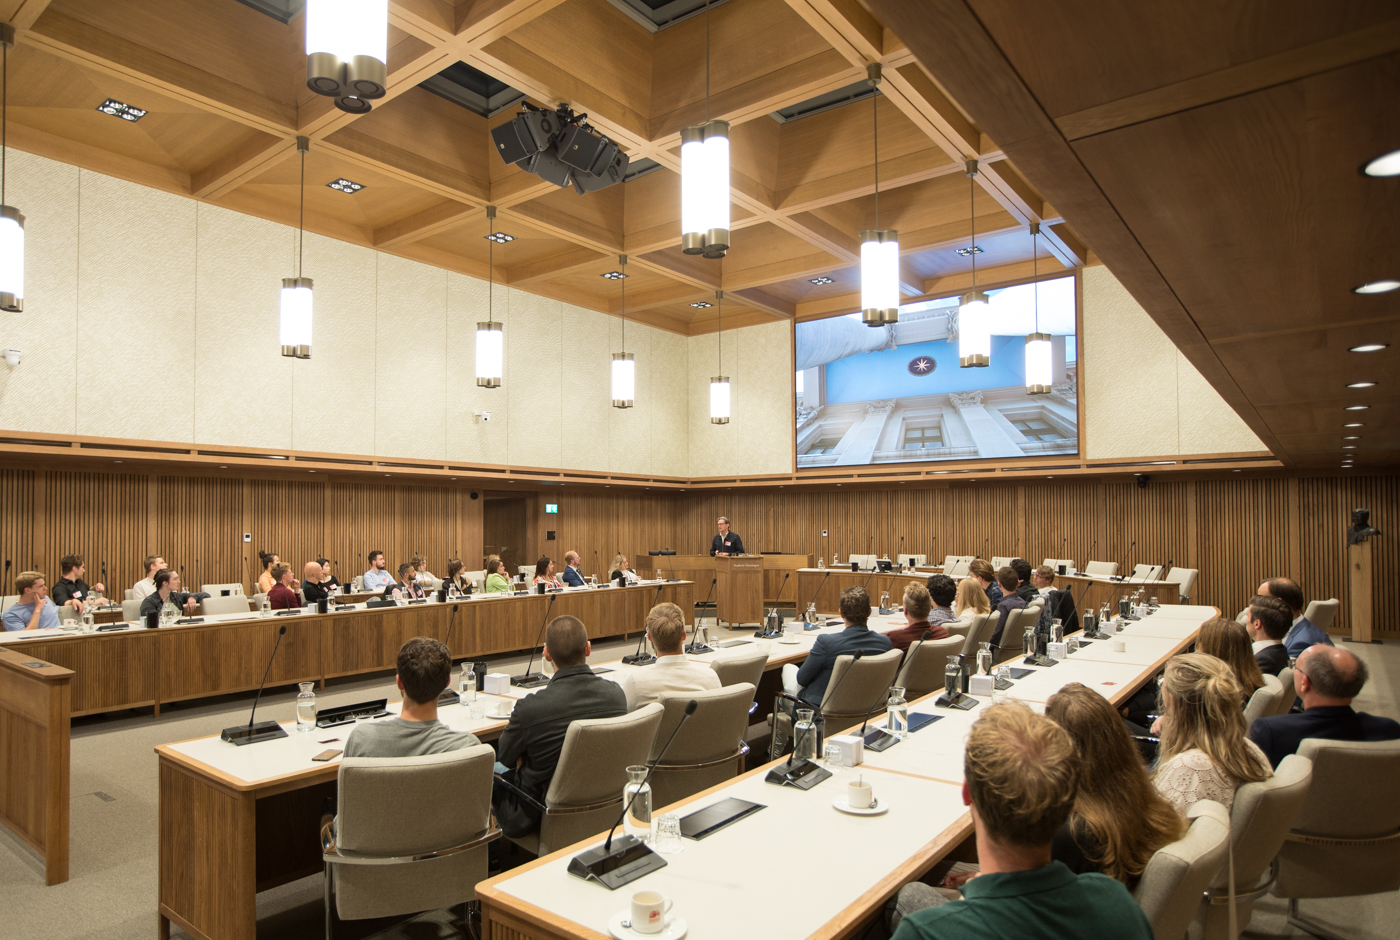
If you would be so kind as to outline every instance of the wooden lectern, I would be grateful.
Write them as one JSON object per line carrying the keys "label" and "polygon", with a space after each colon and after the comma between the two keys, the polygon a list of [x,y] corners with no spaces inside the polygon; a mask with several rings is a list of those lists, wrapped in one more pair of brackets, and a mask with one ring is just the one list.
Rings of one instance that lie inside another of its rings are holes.
{"label": "wooden lectern", "polygon": [[729,557],[715,557],[717,618],[729,624],[761,624],[763,616],[763,560],[761,556],[733,556]]}

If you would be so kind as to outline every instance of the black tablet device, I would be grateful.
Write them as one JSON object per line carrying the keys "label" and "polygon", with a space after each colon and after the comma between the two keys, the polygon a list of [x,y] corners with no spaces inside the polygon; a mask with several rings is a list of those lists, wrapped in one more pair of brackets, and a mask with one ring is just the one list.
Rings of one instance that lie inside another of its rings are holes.
{"label": "black tablet device", "polygon": [[680,818],[680,827],[682,835],[693,840],[700,840],[739,820],[765,808],[765,805],[735,798],[727,798],[706,808]]}

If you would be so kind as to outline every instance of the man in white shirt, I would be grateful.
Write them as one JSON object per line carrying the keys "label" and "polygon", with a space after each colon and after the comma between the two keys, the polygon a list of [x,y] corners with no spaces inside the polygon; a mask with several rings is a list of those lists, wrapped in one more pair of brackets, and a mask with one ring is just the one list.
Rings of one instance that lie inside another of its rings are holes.
{"label": "man in white shirt", "polygon": [[709,666],[689,660],[683,653],[686,628],[681,608],[667,601],[652,608],[646,619],[646,631],[658,657],[653,665],[629,669],[619,681],[625,695],[629,712],[658,700],[663,693],[712,690],[722,687],[718,675]]}
{"label": "man in white shirt", "polygon": [[133,600],[143,600],[157,590],[154,581],[154,577],[157,572],[168,568],[165,561],[160,555],[148,555],[145,560],[145,577],[132,586]]}
{"label": "man in white shirt", "polygon": [[1046,596],[1055,590],[1053,586],[1056,573],[1054,569],[1047,565],[1042,565],[1033,570],[1031,578],[1032,584],[1040,596]]}

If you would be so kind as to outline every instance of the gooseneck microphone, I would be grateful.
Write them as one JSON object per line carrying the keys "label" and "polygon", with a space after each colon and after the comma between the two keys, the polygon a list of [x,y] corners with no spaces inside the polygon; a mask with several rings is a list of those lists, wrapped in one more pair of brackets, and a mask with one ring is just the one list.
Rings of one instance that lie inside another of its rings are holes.
{"label": "gooseneck microphone", "polygon": [[[645,651],[645,644],[647,637],[645,627],[639,636],[638,647],[634,653],[623,657],[621,661],[625,664],[641,666],[652,664],[657,660],[655,656]],[[656,600],[660,595],[663,586],[658,585]]]}
{"label": "gooseneck microphone", "polygon": [[[831,569],[827,569],[824,573],[822,578],[817,588],[809,599],[809,604],[814,603],[820,592],[826,580],[831,575]],[[818,626],[814,624],[806,624],[803,629],[814,629]],[[800,617],[805,611],[805,607],[798,614]]]}
{"label": "gooseneck microphone", "polygon": [[449,659],[451,655],[450,650],[450,641],[453,630],[455,626],[455,619],[460,605],[454,604],[453,603],[449,619],[449,627],[444,644],[449,649]]}
{"label": "gooseneck microphone", "polygon": [[511,685],[526,688],[532,688],[545,684],[548,680],[544,673],[532,673],[533,660],[536,650],[540,645],[548,620],[549,614],[558,595],[553,593],[550,597],[540,630],[528,661],[525,673],[511,677],[510,681]]}
{"label": "gooseneck microphone", "polygon": [[692,699],[687,704],[681,717],[666,744],[658,755],[657,759],[651,765],[646,776],[631,798],[625,804],[623,810],[618,819],[610,830],[604,845],[604,851],[610,851],[613,837],[617,826],[621,824],[632,804],[649,781],[651,775],[671,745],[683,725],[697,711],[699,701]]}
{"label": "gooseneck microphone", "polygon": [[[684,652],[691,653],[700,653],[713,652],[713,649],[707,645],[698,644],[697,637],[698,637],[699,619],[696,616],[691,642],[684,648]],[[711,585],[704,604],[702,604],[702,609],[708,607],[708,602],[717,582],[717,577],[712,577]]]}
{"label": "gooseneck microphone", "polygon": [[282,638],[288,630],[285,623],[280,626],[276,640],[251,710],[249,722],[246,727],[240,725],[224,729],[221,733],[222,740],[240,746],[289,736],[279,723],[273,720],[255,723],[254,716]]}
{"label": "gooseneck microphone", "polygon": [[899,548],[896,554],[896,563],[902,565],[899,560],[902,554],[902,549],[905,542],[905,536],[901,535],[900,539]]}

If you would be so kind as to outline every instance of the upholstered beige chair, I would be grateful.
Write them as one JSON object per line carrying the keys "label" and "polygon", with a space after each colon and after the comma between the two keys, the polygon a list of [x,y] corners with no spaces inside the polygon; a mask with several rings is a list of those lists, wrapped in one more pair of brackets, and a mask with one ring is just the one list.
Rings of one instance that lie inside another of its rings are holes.
{"label": "upholstered beige chair", "polygon": [[1161,578],[1162,569],[1159,565],[1137,564],[1134,568],[1131,578],[1137,580],[1157,580]]}
{"label": "upholstered beige chair", "polygon": [[837,656],[821,706],[821,712],[826,721],[828,735],[862,720],[871,706],[877,702],[892,683],[902,661],[902,653],[895,648],[880,654],[864,656],[854,663],[851,656]]}
{"label": "upholstered beige chair", "polygon": [[1178,584],[1178,595],[1182,603],[1188,602],[1192,595],[1199,573],[1198,569],[1172,567],[1168,571],[1163,580],[1174,582]]}
{"label": "upholstered beige chair", "polygon": [[1087,562],[1084,571],[1085,574],[1102,577],[1109,577],[1116,576],[1118,571],[1118,564],[1114,562],[1094,561],[1092,560]]}
{"label": "upholstered beige chair", "polygon": [[1149,861],[1137,886],[1132,893],[1151,923],[1154,936],[1160,940],[1178,940],[1184,936],[1201,903],[1204,891],[1226,862],[1230,843],[1230,817],[1221,804],[1203,800],[1193,803],[1186,811],[1191,824],[1182,839],[1158,850]]}
{"label": "upholstered beige chair", "polygon": [[1304,613],[1305,618],[1311,622],[1321,630],[1326,631],[1335,618],[1340,608],[1340,601],[1335,598],[1325,600],[1315,600],[1308,603]]}
{"label": "upholstered beige chair", "polygon": [[979,647],[980,643],[990,641],[991,636],[995,629],[998,616],[994,611],[987,614],[975,615],[964,636],[964,644],[960,652],[969,656],[974,656]]}
{"label": "upholstered beige chair", "polygon": [[346,758],[338,769],[338,815],[333,825],[328,821],[322,828],[325,898],[325,937],[330,940],[334,913],[346,921],[385,917],[449,907],[474,900],[474,886],[488,875],[488,844],[501,834],[492,824],[491,801],[494,750],[486,744],[423,757],[379,758]]}
{"label": "upholstered beige chair", "polygon": [[141,600],[122,600],[122,616],[124,621],[136,623],[140,620],[140,614]]}
{"label": "upholstered beige chair", "polygon": [[[1039,607],[1027,607],[1010,611],[1007,616],[1006,623],[998,643],[993,649],[995,662],[999,664],[1023,656],[1023,637],[1027,625],[1038,622],[1041,611]],[[994,612],[991,616],[985,641],[990,641],[996,629],[998,615]]]}
{"label": "upholstered beige chair", "polygon": [[[738,656],[722,656],[711,661],[710,666],[719,678],[723,686],[730,686],[742,683],[748,683],[757,689],[767,666],[768,656],[766,651],[755,646],[751,651]],[[757,706],[757,700],[752,700],[748,707],[748,714],[752,716]]]}
{"label": "upholstered beige chair", "polygon": [[1286,667],[1280,671],[1277,677],[1280,683],[1282,690],[1279,696],[1275,701],[1275,710],[1273,714],[1281,715],[1289,711],[1297,697],[1295,689],[1294,670],[1290,667]]}
{"label": "upholstered beige chair", "polygon": [[217,583],[213,584],[205,584],[200,589],[202,592],[207,593],[214,597],[224,596],[222,591],[230,591],[230,596],[238,595],[246,597],[244,585],[240,583]]}
{"label": "upholstered beige chair", "polygon": [[933,639],[923,642],[916,640],[911,644],[893,684],[905,688],[905,699],[912,700],[943,688],[947,656],[961,654],[966,638],[954,635],[941,639]]}
{"label": "upholstered beige chair", "polygon": [[671,804],[738,775],[749,748],[743,739],[748,727],[749,706],[754,702],[755,686],[745,682],[713,690],[665,693],[658,700],[665,709],[647,761],[654,764],[679,723],[688,703],[693,700],[698,704],[697,710],[680,729],[661,763],[656,763],[650,782],[654,809]]}
{"label": "upholstered beige chair", "polygon": [[1254,692],[1246,706],[1244,712],[1247,730],[1257,718],[1279,714],[1280,702],[1291,704],[1292,693],[1285,699],[1282,685],[1278,677],[1264,675],[1265,685]]}
{"label": "upholstered beige chair", "polygon": [[75,622],[81,619],[77,609],[73,607],[64,605],[65,606],[58,606],[57,610],[60,622]]}
{"label": "upholstered beige chair", "polygon": [[250,614],[249,598],[241,594],[226,596],[211,596],[201,601],[201,612],[206,615],[233,614]]}

